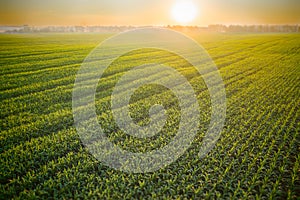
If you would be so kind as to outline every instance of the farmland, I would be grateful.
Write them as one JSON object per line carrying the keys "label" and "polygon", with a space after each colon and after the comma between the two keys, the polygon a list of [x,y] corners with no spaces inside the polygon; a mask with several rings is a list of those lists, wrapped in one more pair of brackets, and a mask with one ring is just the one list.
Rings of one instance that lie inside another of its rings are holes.
{"label": "farmland", "polygon": [[210,107],[209,94],[205,84],[194,68],[184,61],[177,61],[177,55],[155,49],[149,49],[133,51],[121,57],[108,68],[103,75],[103,81],[98,83],[96,97],[96,108],[98,121],[112,142],[128,151],[144,152],[163,147],[168,144],[177,131],[180,112],[176,98],[172,92],[158,85],[147,85],[137,90],[131,100],[131,116],[138,124],[143,125],[149,123],[148,110],[154,104],[162,104],[166,108],[167,118],[166,125],[158,135],[152,138],[138,139],[127,136],[114,123],[110,109],[110,96],[117,81],[129,69],[136,65],[145,64],[141,61],[158,61],[172,67],[186,77],[195,91],[200,107],[200,126],[191,146],[177,161],[155,172],[136,174],[126,173],[107,167],[91,155],[83,145],[75,129],[72,110],[72,94],[76,75],[86,56],[102,41],[110,36],[109,34],[22,34],[0,35],[1,74],[0,79],[1,116],[0,153],[0,199],[55,198],[86,198],[90,199],[151,198],[181,199],[185,198],[230,199],[266,199],[281,198],[296,199],[300,193],[300,180],[299,175],[300,165],[300,141],[299,128],[300,110],[300,34],[253,34],[189,33],[191,37],[201,44],[208,52],[216,64],[224,81],[227,107],[225,125],[218,141],[213,149],[206,157],[199,159],[198,154],[202,140],[210,120]]}

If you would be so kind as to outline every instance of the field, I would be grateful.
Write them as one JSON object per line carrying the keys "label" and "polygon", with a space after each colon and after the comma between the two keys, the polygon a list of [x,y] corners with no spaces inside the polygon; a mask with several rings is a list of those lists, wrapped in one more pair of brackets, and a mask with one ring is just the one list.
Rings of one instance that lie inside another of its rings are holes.
{"label": "field", "polygon": [[124,149],[139,152],[144,152],[163,147],[176,133],[180,116],[178,102],[171,91],[157,85],[148,85],[136,91],[131,100],[131,116],[140,126],[149,123],[148,110],[155,102],[164,105],[168,116],[166,125],[155,138],[139,139],[127,136],[114,124],[110,108],[110,95],[118,79],[129,69],[150,57],[174,68],[187,78],[195,91],[201,111],[199,130],[191,146],[177,161],[162,169],[149,173],[125,173],[106,166],[93,157],[83,145],[75,129],[72,110],[72,94],[75,78],[81,64],[90,51],[111,35],[107,34],[0,34],[0,84],[1,112],[0,133],[0,199],[56,198],[67,199],[85,198],[90,199],[156,198],[169,199],[217,199],[295,199],[300,197],[300,152],[299,118],[300,114],[300,34],[237,34],[215,33],[188,33],[206,49],[216,64],[224,81],[226,92],[227,110],[224,128],[215,147],[206,157],[199,159],[198,152],[210,118],[210,104],[208,91],[202,79],[191,65],[184,62],[174,62],[176,55],[167,52],[151,49],[131,52],[119,58],[103,75],[104,81],[98,83],[96,98],[96,106],[98,121],[104,127],[111,141]]}

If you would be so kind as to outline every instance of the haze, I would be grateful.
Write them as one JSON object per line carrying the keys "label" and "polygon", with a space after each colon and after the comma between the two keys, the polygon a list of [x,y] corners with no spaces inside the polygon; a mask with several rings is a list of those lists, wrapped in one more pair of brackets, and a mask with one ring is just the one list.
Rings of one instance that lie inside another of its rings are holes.
{"label": "haze", "polygon": [[[0,25],[21,25],[25,24],[34,25],[115,25],[176,25],[180,24],[171,17],[171,7],[179,0],[54,0],[50,1],[32,0],[0,0]],[[197,18],[185,25],[193,25],[204,26],[210,24],[300,24],[300,0],[217,0],[191,0],[197,7],[198,13]]]}

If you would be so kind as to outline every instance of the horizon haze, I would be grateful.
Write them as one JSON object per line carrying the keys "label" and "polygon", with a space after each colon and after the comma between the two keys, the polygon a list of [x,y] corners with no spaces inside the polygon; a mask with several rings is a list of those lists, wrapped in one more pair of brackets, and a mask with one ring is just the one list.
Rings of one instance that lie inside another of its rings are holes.
{"label": "horizon haze", "polygon": [[68,26],[76,25],[85,26],[92,26],[96,25],[109,26],[113,25],[126,26],[150,26],[171,25],[206,26],[210,24],[222,24],[226,25],[233,24],[240,24],[244,25],[257,24],[300,24],[300,12],[297,11],[300,6],[300,1],[296,0],[267,0],[263,1],[255,0],[230,0],[226,1],[218,0],[207,1],[201,0],[167,0],[163,1],[155,0],[150,1],[140,0],[126,0],[122,1],[112,0],[54,0],[50,2],[45,1],[33,0],[24,1],[18,0],[0,0],[0,26],[13,26],[27,24],[34,26],[45,26],[49,25]]}

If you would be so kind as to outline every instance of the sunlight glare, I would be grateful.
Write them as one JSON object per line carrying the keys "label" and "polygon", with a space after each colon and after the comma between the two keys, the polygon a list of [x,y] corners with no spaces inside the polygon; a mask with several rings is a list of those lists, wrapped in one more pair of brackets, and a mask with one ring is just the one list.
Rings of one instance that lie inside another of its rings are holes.
{"label": "sunlight glare", "polygon": [[179,1],[173,5],[171,12],[172,16],[177,22],[185,24],[186,23],[188,23],[192,21],[196,18],[197,14],[197,10],[196,6],[193,2],[189,1]]}

